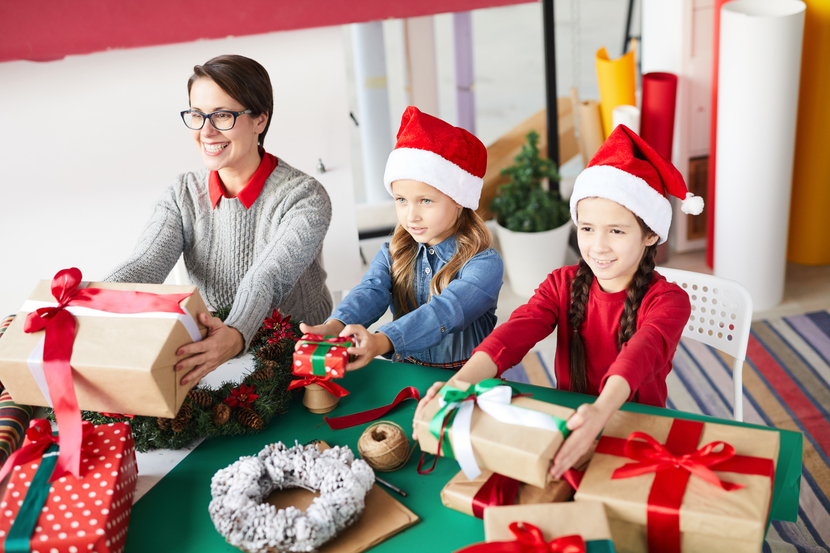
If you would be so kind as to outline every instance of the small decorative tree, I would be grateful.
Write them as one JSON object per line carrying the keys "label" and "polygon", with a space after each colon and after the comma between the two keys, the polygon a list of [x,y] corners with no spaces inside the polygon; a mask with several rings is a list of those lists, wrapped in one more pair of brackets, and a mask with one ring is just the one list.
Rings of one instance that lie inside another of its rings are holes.
{"label": "small decorative tree", "polygon": [[568,202],[563,200],[556,189],[546,190],[542,183],[546,179],[551,183],[559,182],[560,177],[552,160],[540,158],[538,146],[539,136],[536,131],[531,131],[527,136],[527,144],[523,145],[520,152],[514,159],[514,165],[502,170],[501,174],[510,177],[510,181],[500,186],[498,195],[491,201],[490,210],[497,215],[497,220],[500,225],[512,231],[521,232],[540,232],[557,228],[568,222],[570,215]]}

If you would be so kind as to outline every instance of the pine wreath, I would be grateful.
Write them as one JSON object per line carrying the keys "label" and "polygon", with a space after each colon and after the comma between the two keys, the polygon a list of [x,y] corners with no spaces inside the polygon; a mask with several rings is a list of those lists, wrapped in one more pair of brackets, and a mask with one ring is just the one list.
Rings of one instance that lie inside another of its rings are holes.
{"label": "pine wreath", "polygon": [[[291,399],[298,390],[286,390],[292,379],[292,359],[295,339],[301,336],[296,322],[274,310],[272,317],[266,319],[252,341],[249,353],[253,354],[254,369],[239,382],[224,382],[217,390],[199,385],[190,391],[182,409],[191,413],[181,412],[173,419],[139,416],[129,419],[135,438],[136,450],[141,452],[157,449],[182,449],[198,439],[219,436],[259,433],[274,416],[285,412]],[[119,416],[109,416],[96,412],[82,411],[82,418],[97,425],[125,421]],[[236,404],[224,400],[238,396],[240,389],[253,391],[247,397],[254,397],[253,401]],[[215,316],[224,320],[231,310],[227,307],[216,312]],[[54,412],[47,410],[49,419],[54,420]],[[218,407],[224,404],[228,409]]]}

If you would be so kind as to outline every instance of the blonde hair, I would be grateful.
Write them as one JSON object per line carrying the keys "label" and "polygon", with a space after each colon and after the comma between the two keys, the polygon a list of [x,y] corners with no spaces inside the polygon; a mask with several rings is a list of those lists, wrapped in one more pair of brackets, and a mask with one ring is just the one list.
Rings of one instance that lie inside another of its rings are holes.
{"label": "blonde hair", "polygon": [[[433,276],[430,286],[430,296],[440,294],[458,274],[462,268],[472,257],[491,246],[492,237],[483,220],[476,212],[468,208],[462,208],[455,224],[454,233],[457,246],[456,252],[447,263]],[[415,269],[419,245],[405,228],[398,224],[395,229],[389,248],[392,261],[391,278],[393,307],[396,319],[418,308],[415,295]]]}

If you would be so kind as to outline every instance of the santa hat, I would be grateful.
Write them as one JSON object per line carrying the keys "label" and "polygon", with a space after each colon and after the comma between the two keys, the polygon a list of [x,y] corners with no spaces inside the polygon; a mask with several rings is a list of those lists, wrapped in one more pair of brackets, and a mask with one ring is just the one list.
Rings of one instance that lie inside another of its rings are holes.
{"label": "santa hat", "polygon": [[477,210],[483,185],[483,178],[486,168],[487,154],[486,149],[479,139],[464,129],[453,126],[433,116],[423,113],[411,105],[404,111],[395,147],[388,159],[384,175],[384,184],[388,192],[392,194],[391,183],[397,180],[413,180],[425,183],[442,192],[464,207]]}
{"label": "santa hat", "polygon": [[668,195],[674,196],[682,200],[681,209],[686,214],[699,215],[703,209],[703,199],[688,192],[682,176],[670,162],[625,125],[618,125],[599,149],[584,171],[577,177],[570,200],[570,209],[573,221],[577,222],[577,203],[582,199],[594,197],[606,198],[622,205],[641,218],[646,225],[659,236],[659,244],[667,240],[672,217],[672,208]]}

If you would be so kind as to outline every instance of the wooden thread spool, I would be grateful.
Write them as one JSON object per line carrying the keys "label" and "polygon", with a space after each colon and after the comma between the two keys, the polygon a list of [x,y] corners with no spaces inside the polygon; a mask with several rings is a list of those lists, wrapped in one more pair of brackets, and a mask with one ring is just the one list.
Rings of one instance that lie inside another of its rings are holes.
{"label": "wooden thread spool", "polygon": [[389,472],[397,470],[404,466],[408,461],[413,449],[410,445],[406,432],[396,423],[389,421],[379,421],[366,428],[359,439],[357,447],[361,456],[374,470],[382,472]]}
{"label": "wooden thread spool", "polygon": [[318,384],[310,384],[305,387],[305,393],[303,399],[303,405],[307,407],[310,412],[316,414],[321,414],[331,412],[337,405],[340,398],[336,396]]}

